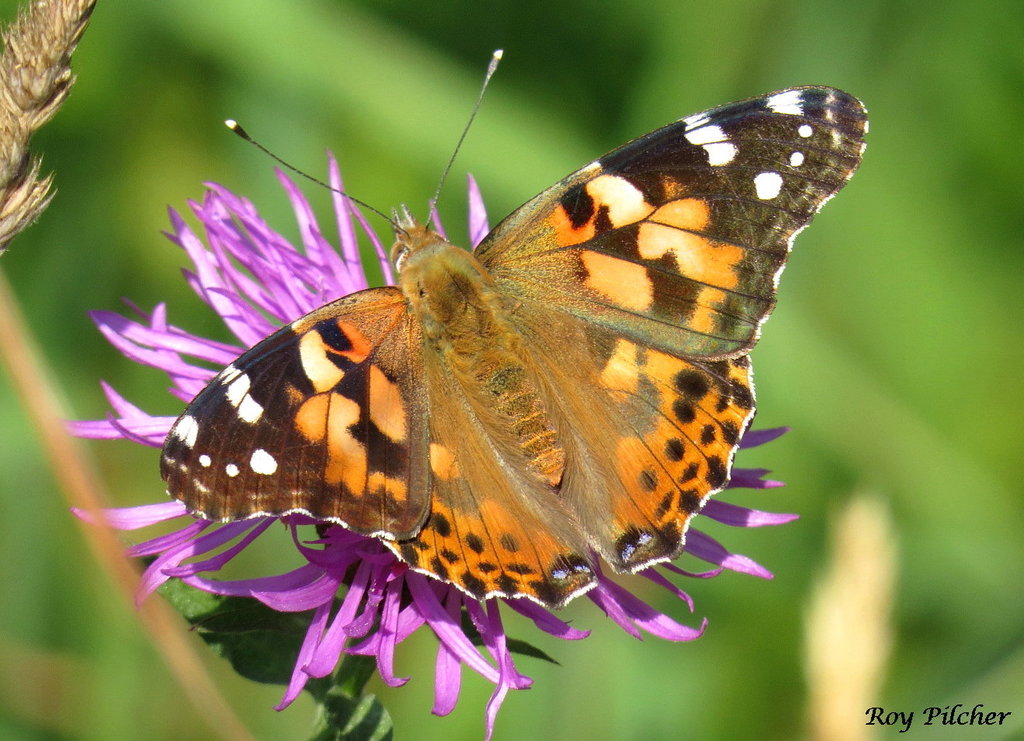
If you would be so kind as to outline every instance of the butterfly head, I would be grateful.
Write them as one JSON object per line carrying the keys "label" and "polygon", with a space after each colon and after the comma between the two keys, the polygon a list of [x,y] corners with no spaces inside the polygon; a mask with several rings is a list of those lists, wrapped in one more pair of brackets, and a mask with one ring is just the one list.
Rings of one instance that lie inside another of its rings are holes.
{"label": "butterfly head", "polygon": [[472,334],[484,333],[481,316],[489,314],[487,306],[493,295],[493,281],[473,253],[453,245],[428,226],[417,222],[404,207],[394,217],[396,240],[389,254],[399,275],[399,284],[413,313],[418,316],[428,337],[436,338],[461,329]]}
{"label": "butterfly head", "polygon": [[403,271],[410,256],[433,243],[445,243],[445,240],[428,226],[419,222],[411,213],[405,205],[393,211],[391,220],[395,235],[395,241],[390,251],[389,257],[399,274]]}

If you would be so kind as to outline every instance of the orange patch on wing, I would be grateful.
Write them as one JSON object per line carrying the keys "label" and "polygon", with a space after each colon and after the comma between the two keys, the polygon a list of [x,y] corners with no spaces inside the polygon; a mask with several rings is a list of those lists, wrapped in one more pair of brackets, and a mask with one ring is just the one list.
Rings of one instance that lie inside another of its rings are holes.
{"label": "orange patch on wing", "polygon": [[649,456],[649,454],[641,438],[629,436],[621,438],[617,444],[615,454],[616,464],[623,479],[627,478],[624,474],[636,469],[641,462]]}
{"label": "orange patch on wing", "polygon": [[[485,552],[479,555],[481,560],[489,557],[499,560],[503,557],[495,548],[498,544],[494,543],[504,535],[512,535],[520,544],[529,544],[530,548],[523,548],[515,554],[514,561],[529,562],[536,570],[535,576],[539,576],[558,552],[564,550],[564,546],[553,532],[536,526],[536,521],[529,524],[521,517],[517,516],[496,499],[483,497],[477,500],[478,512],[469,518],[462,517],[456,510],[451,511],[456,523],[456,528],[461,532],[475,531],[487,533],[491,553]],[[478,520],[480,524],[475,527],[473,520]]]}
{"label": "orange patch on wing", "polygon": [[310,442],[318,442],[323,440],[327,434],[328,412],[329,397],[325,394],[320,394],[309,398],[296,411],[293,422],[297,430]]}
{"label": "orange patch on wing", "polygon": [[456,461],[450,449],[443,445],[436,443],[430,443],[430,461],[431,469],[435,476],[442,480],[449,480],[457,477],[460,475]]}
{"label": "orange patch on wing", "polygon": [[700,231],[705,230],[710,220],[710,208],[708,202],[702,199],[692,198],[682,198],[667,202],[650,215],[648,220],[685,230]]}
{"label": "orange patch on wing", "polygon": [[351,344],[351,349],[337,353],[355,363],[360,363],[367,358],[372,348],[372,344],[360,330],[356,325],[350,323],[338,321],[337,325],[340,331],[344,334]]}
{"label": "orange patch on wing", "polygon": [[687,323],[687,327],[703,333],[713,334],[717,329],[717,318],[720,312],[718,308],[724,302],[726,295],[723,291],[716,288],[704,287],[699,294],[697,303]]}
{"label": "orange patch on wing", "polygon": [[577,228],[573,226],[568,214],[561,204],[554,211],[548,220],[554,232],[557,244],[561,246],[568,246],[578,244],[593,238],[595,231],[593,220],[589,220]]}
{"label": "orange patch on wing", "polygon": [[408,490],[406,482],[400,479],[388,476],[382,472],[375,472],[370,474],[366,483],[367,490],[375,492],[381,489],[388,498],[398,501],[405,501],[408,497]]}
{"label": "orange patch on wing", "polygon": [[638,437],[622,437],[616,445],[615,456],[616,466],[620,480],[625,486],[630,495],[626,497],[615,497],[613,503],[615,519],[621,523],[631,523],[637,520],[639,512],[643,510],[643,504],[650,494],[639,491],[638,476],[640,471],[650,467],[652,455],[644,440]]}
{"label": "orange patch on wing", "polygon": [[601,373],[600,378],[602,385],[611,390],[633,392],[637,391],[639,380],[639,369],[637,365],[637,345],[624,339],[618,339],[613,352]]}
{"label": "orange patch on wing", "polygon": [[366,485],[368,461],[366,447],[351,434],[350,427],[360,420],[360,409],[358,403],[339,394],[334,393],[329,396],[327,431],[328,462],[325,472],[325,479],[332,484],[343,483],[349,492],[357,495],[363,493]]}
{"label": "orange patch on wing", "polygon": [[401,442],[405,440],[407,433],[406,411],[399,388],[395,383],[388,379],[382,370],[375,365],[371,365],[369,377],[369,413],[371,421],[385,436],[395,442]]}
{"label": "orange patch on wing", "polygon": [[[493,498],[482,497],[477,500],[477,512],[473,513],[474,517],[490,525],[494,533],[492,537],[497,537],[503,531],[520,529],[521,523],[519,519],[513,516],[505,506]],[[456,518],[461,519],[456,512]]]}
{"label": "orange patch on wing", "polygon": [[[671,379],[683,366],[679,359],[664,353],[648,349],[645,356],[644,375],[660,384],[671,384]],[[664,398],[664,390],[659,387]],[[673,388],[671,393],[675,393]]]}
{"label": "orange patch on wing", "polygon": [[641,225],[637,240],[639,255],[645,259],[657,259],[668,253],[672,254],[678,266],[680,274],[695,281],[724,288],[735,288],[739,282],[737,267],[744,256],[744,250],[737,246],[715,242],[679,227],[648,221]]}
{"label": "orange patch on wing", "polygon": [[588,287],[610,300],[617,305],[630,310],[645,311],[650,308],[653,298],[653,284],[644,266],[633,263],[601,253],[584,250],[581,254],[581,261],[588,274],[585,282]]}

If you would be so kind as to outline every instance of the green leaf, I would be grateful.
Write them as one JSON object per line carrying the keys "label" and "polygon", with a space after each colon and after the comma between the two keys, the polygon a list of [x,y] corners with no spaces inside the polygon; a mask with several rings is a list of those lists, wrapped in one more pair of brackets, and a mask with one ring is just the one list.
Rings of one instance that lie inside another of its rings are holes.
{"label": "green leaf", "polygon": [[324,702],[319,707],[320,716],[315,731],[311,737],[311,741],[390,741],[393,737],[393,725],[389,714],[375,695],[370,694],[360,697],[353,697],[337,686],[330,690]]}
{"label": "green leaf", "polygon": [[541,649],[523,640],[509,637],[506,640],[507,647],[510,652],[539,659],[555,665],[561,665],[558,661]]}
{"label": "green leaf", "polygon": [[[286,613],[273,610],[256,599],[213,595],[172,578],[158,590],[216,653],[227,659],[238,673],[247,678],[263,683],[288,684],[301,644],[310,623],[312,612]],[[373,657],[345,655],[330,678],[308,680],[305,688],[314,698],[319,708],[312,741],[388,741],[393,738],[393,725],[389,714],[375,695],[362,695],[365,685],[377,668]]]}
{"label": "green leaf", "polygon": [[389,714],[374,694],[361,695],[366,683],[376,670],[376,663],[374,657],[346,654],[330,679],[310,682],[307,688],[316,699],[318,707],[318,719],[311,740],[316,741],[380,741],[393,738],[393,726]]}
{"label": "green leaf", "polygon": [[290,679],[301,644],[310,623],[312,612],[288,613],[275,611],[253,598],[227,597],[206,593],[172,578],[157,590],[189,621],[193,628],[216,653],[227,659],[239,674],[257,682],[275,684],[287,684]]}

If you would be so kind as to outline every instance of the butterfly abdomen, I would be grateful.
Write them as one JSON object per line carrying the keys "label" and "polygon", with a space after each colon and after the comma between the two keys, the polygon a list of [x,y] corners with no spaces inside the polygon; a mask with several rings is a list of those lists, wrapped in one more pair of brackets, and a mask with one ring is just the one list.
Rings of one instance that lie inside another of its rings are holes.
{"label": "butterfly abdomen", "polygon": [[496,440],[506,439],[526,460],[531,469],[552,485],[558,485],[566,459],[549,412],[528,372],[529,360],[520,336],[510,320],[508,299],[497,290],[492,279],[472,254],[447,243],[433,241],[419,249],[412,248],[402,267],[401,286],[422,326],[425,351],[438,357],[471,404],[479,422]]}

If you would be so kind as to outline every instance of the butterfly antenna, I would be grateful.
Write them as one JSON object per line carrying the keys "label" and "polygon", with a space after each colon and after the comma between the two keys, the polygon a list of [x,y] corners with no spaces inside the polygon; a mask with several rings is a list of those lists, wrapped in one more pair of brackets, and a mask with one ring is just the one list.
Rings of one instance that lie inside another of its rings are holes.
{"label": "butterfly antenna", "polygon": [[470,127],[481,105],[486,90],[503,56],[503,50],[499,49],[493,52],[479,93],[466,124],[446,165],[434,194],[431,204],[436,204],[457,155],[468,133]]}
{"label": "butterfly antenna", "polygon": [[242,126],[232,119],[228,119],[224,122],[228,129],[290,171],[310,181],[331,191],[341,195],[350,201],[363,207],[386,220],[396,230],[405,233],[404,229],[391,217],[369,204],[309,174],[286,161],[277,155],[251,136]]}

